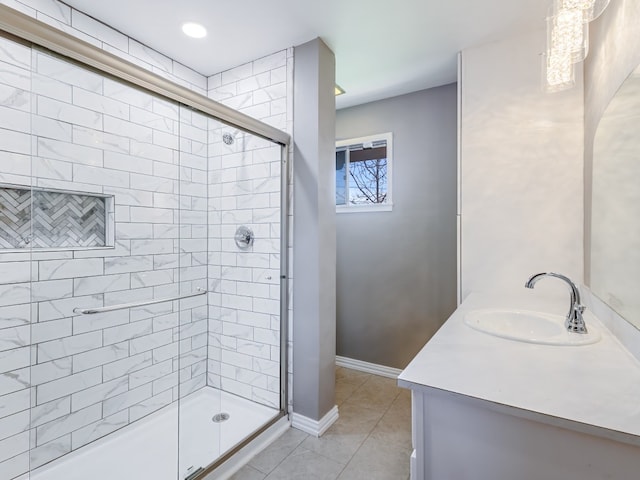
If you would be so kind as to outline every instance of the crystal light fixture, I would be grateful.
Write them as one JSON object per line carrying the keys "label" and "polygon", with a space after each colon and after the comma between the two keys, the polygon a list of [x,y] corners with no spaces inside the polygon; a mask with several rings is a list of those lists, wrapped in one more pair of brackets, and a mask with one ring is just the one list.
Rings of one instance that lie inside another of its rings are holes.
{"label": "crystal light fixture", "polygon": [[583,19],[586,23],[594,20],[600,16],[608,5],[611,0],[555,0],[555,7],[556,11],[563,9],[578,9],[583,11]]}
{"label": "crystal light fixture", "polygon": [[548,17],[548,50],[556,50],[568,53],[574,63],[579,62],[585,59],[588,52],[588,24],[583,22],[583,11],[578,9],[560,9],[555,15]]}
{"label": "crystal light fixture", "polygon": [[566,52],[558,50],[549,50],[543,57],[543,67],[545,91],[550,92],[555,92],[565,90],[571,88],[575,85],[575,79],[573,63],[570,55]]}
{"label": "crystal light fixture", "polygon": [[544,87],[546,91],[553,92],[570,88],[575,84],[574,77],[574,64],[583,61],[588,53],[588,23],[600,15],[608,5],[610,0],[553,0],[553,4],[550,8],[550,13],[547,19],[547,50],[543,58]]}

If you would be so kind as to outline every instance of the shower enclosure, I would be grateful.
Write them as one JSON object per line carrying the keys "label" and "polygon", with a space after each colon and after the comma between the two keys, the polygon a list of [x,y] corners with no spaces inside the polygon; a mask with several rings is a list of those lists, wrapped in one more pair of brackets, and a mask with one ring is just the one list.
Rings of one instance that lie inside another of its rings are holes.
{"label": "shower enclosure", "polygon": [[1,5],[2,31],[0,38],[0,479],[67,480],[93,478],[192,479],[213,471],[261,433],[286,424],[286,237],[287,201],[286,134],[220,105]]}

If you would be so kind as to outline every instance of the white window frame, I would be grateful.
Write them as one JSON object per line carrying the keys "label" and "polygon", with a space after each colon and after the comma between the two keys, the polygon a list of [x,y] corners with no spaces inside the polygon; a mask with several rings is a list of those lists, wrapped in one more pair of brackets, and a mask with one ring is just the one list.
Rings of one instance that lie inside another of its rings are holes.
{"label": "white window frame", "polygon": [[[385,203],[360,205],[356,205],[350,204],[348,200],[350,176],[349,171],[349,155],[346,156],[346,169],[345,190],[347,197],[344,205],[336,205],[336,213],[343,213],[374,212],[388,211],[392,211],[393,204],[392,201],[392,191],[393,149],[393,136],[391,132],[384,133],[341,140],[336,142],[336,150],[341,147],[347,147],[353,145],[371,143],[375,141],[385,140],[387,151],[387,195]],[[335,154],[334,156],[334,164],[335,162]]]}

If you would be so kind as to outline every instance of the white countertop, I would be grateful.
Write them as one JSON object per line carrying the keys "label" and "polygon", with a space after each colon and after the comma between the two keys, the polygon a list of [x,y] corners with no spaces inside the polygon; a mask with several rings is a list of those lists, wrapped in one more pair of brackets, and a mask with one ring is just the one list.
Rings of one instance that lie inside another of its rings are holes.
{"label": "white countertop", "polygon": [[480,294],[471,294],[411,362],[398,378],[399,385],[411,389],[437,389],[464,395],[507,407],[507,413],[513,408],[526,412],[547,423],[556,424],[560,421],[578,422],[572,428],[640,446],[640,364],[592,314],[585,312],[586,327],[593,326],[601,332],[603,338],[595,344],[579,346],[552,346],[532,344],[496,337],[474,330],[463,323],[465,312],[482,308],[508,308],[533,310],[563,315],[568,309],[568,295],[565,301],[541,297],[532,290],[518,297],[505,298]]}

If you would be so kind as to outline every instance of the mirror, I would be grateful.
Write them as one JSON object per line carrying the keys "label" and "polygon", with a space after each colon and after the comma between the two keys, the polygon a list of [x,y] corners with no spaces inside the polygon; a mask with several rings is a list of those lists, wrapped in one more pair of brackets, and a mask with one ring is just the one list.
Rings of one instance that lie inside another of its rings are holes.
{"label": "mirror", "polygon": [[625,81],[611,101],[600,122],[594,140],[592,198],[591,268],[591,291],[636,327],[640,328],[640,65]]}

